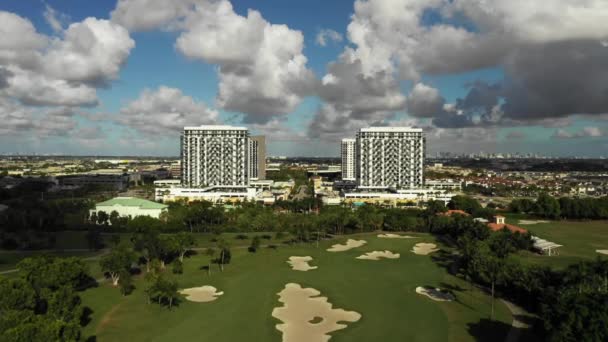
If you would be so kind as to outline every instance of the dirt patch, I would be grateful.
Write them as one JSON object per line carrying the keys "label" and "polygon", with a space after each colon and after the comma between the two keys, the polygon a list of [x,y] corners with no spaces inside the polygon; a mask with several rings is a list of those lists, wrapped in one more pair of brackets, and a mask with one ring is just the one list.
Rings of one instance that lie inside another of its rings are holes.
{"label": "dirt patch", "polygon": [[396,234],[388,233],[386,234],[380,234],[376,236],[379,238],[398,239],[412,239],[417,237],[415,237],[406,235],[402,235]]}
{"label": "dirt patch", "polygon": [[450,293],[446,291],[442,290],[438,288],[426,287],[417,287],[416,289],[416,293],[426,296],[435,301],[454,301],[455,297]]}
{"label": "dirt patch", "polygon": [[302,271],[307,271],[315,269],[319,268],[318,267],[309,265],[309,262],[313,260],[313,258],[309,256],[299,257],[301,256],[291,256],[287,262],[291,266],[293,270]]}
{"label": "dirt patch", "polygon": [[597,253],[601,254],[608,255],[608,250],[596,250]]}
{"label": "dirt patch", "polygon": [[435,244],[431,243],[418,243],[413,247],[412,252],[419,255],[427,255],[431,253],[435,252],[439,250]]}
{"label": "dirt patch", "polygon": [[328,333],[346,328],[347,324],[340,324],[337,322],[356,322],[361,318],[361,314],[353,311],[348,311],[332,308],[332,304],[328,302],[327,297],[320,297],[320,292],[312,288],[302,288],[299,284],[288,283],[282,291],[278,293],[280,302],[285,305],[273,309],[272,316],[284,322],[276,325],[277,330],[281,331],[283,335],[282,342],[327,342],[331,337]]}
{"label": "dirt patch", "polygon": [[224,292],[218,292],[215,287],[206,285],[206,286],[197,287],[180,290],[179,293],[185,295],[187,300],[195,302],[208,302],[216,300],[220,296],[224,294]]}
{"label": "dirt patch", "polygon": [[345,251],[362,246],[367,243],[365,240],[358,240],[348,239],[345,244],[338,244],[332,245],[332,247],[328,249],[327,250],[327,251],[332,252],[340,252]]}
{"label": "dirt patch", "polygon": [[381,258],[396,259],[400,257],[400,254],[396,253],[396,254],[391,252],[391,251],[386,250],[384,251],[377,251],[369,252],[360,256],[357,257],[357,259],[372,260],[378,260]]}
{"label": "dirt patch", "polygon": [[550,223],[550,221],[544,220],[519,220],[518,223],[522,225],[531,225],[545,223]]}

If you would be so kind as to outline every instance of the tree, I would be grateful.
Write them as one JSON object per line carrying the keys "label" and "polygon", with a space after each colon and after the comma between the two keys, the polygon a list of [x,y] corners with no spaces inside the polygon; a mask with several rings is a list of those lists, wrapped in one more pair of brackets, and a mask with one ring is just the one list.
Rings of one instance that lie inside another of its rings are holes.
{"label": "tree", "polygon": [[120,274],[119,273],[120,283],[120,291],[123,296],[129,295],[133,290],[134,288],[131,272],[128,270],[122,270]]}
{"label": "tree", "polygon": [[89,221],[94,224],[97,224],[97,220],[98,220],[96,212],[92,212],[89,217]]}
{"label": "tree", "polygon": [[231,253],[229,244],[223,239],[220,239],[218,242],[219,255],[220,255],[218,262],[220,267],[220,271],[222,271],[223,272],[225,264],[229,264],[231,259]]}
{"label": "tree", "polygon": [[211,273],[211,264],[214,256],[216,252],[215,249],[214,249],[210,247],[205,250],[205,255],[209,257],[208,268],[207,266],[208,275],[212,274]]}
{"label": "tree", "polygon": [[113,249],[109,254],[101,258],[100,262],[101,270],[106,273],[108,273],[112,281],[113,286],[118,286],[121,274],[123,274],[130,271],[131,265],[135,260],[135,254],[130,250],[124,246],[119,246]]}
{"label": "tree", "polygon": [[97,220],[98,224],[108,225],[109,215],[104,211],[100,211],[98,212],[97,213]]}
{"label": "tree", "polygon": [[148,284],[145,290],[148,298],[148,303],[155,299],[160,306],[165,302],[167,303],[169,308],[171,308],[178,297],[178,285],[176,281],[168,280],[160,275],[148,275],[147,280]]}
{"label": "tree", "polygon": [[473,263],[475,271],[479,276],[490,284],[491,288],[491,296],[492,300],[491,307],[491,320],[494,320],[495,288],[497,282],[501,280],[504,274],[505,264],[504,260],[495,256],[486,244],[481,244],[479,249],[475,256]]}
{"label": "tree", "polygon": [[48,301],[48,309],[47,313],[54,319],[65,323],[72,322],[79,320],[82,314],[82,310],[80,297],[75,293],[74,289],[68,286],[61,286],[60,288],[50,293]]}
{"label": "tree", "polygon": [[120,226],[120,222],[121,223],[119,219],[120,217],[118,212],[114,210],[110,213],[109,220],[110,224],[114,227]]}
{"label": "tree", "polygon": [[173,264],[172,272],[175,274],[182,274],[183,272],[183,263],[178,259],[174,261]]}
{"label": "tree", "polygon": [[536,212],[539,216],[554,219],[560,218],[560,206],[559,201],[549,195],[545,193],[541,193],[538,197],[536,201]]}
{"label": "tree", "polygon": [[17,264],[20,276],[39,294],[44,288],[55,290],[63,286],[69,286],[75,289],[81,288],[86,285],[90,284],[91,280],[87,264],[81,259],[75,257],[61,258],[46,256],[38,257],[26,258]]}
{"label": "tree", "polygon": [[248,251],[254,253],[259,249],[260,245],[260,239],[257,235],[253,237],[251,244],[248,249]]}
{"label": "tree", "polygon": [[196,241],[192,233],[180,232],[174,236],[173,240],[178,251],[179,255],[179,259],[182,263],[186,253],[192,248],[196,246]]}

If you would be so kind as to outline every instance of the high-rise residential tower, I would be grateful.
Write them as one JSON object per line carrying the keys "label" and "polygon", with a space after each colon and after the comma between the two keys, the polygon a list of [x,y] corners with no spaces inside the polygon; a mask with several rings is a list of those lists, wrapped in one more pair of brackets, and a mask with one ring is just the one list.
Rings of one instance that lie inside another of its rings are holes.
{"label": "high-rise residential tower", "polygon": [[356,139],[342,139],[341,146],[341,156],[342,180],[349,180],[353,181],[356,180]]}
{"label": "high-rise residential tower", "polygon": [[182,185],[188,187],[205,187],[209,186],[236,187],[246,187],[249,183],[248,164],[250,143],[248,130],[244,127],[213,125],[202,125],[204,126],[185,127],[181,139],[182,175]]}
{"label": "high-rise residential tower", "polygon": [[423,171],[425,154],[425,135],[421,128],[399,127],[370,127],[359,129],[356,140],[356,174],[358,188],[363,189],[413,189],[423,187],[424,183]]}
{"label": "high-rise residential tower", "polygon": [[255,180],[261,180],[265,179],[266,175],[266,153],[265,136],[251,136],[249,142],[249,178]]}

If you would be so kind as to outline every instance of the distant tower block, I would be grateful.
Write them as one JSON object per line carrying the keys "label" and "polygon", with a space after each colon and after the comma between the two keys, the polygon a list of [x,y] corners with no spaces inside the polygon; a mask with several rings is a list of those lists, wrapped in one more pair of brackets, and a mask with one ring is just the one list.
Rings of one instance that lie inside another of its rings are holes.
{"label": "distant tower block", "polygon": [[357,159],[356,174],[359,188],[366,189],[411,189],[423,187],[424,181],[423,171],[425,155],[425,136],[423,130],[419,128],[403,127],[372,127],[360,129],[357,134],[356,143]]}
{"label": "distant tower block", "polygon": [[227,186],[246,187],[249,183],[248,167],[249,147],[249,134],[247,128],[242,127],[215,125],[203,125],[205,126],[185,127],[181,139],[182,175],[182,185],[188,187]]}
{"label": "distant tower block", "polygon": [[266,175],[266,153],[265,136],[251,136],[249,142],[249,175],[250,179],[259,180],[265,179]]}
{"label": "distant tower block", "polygon": [[342,180],[349,180],[353,181],[356,180],[356,176],[355,172],[356,168],[356,139],[342,139],[341,146],[341,160],[342,176]]}

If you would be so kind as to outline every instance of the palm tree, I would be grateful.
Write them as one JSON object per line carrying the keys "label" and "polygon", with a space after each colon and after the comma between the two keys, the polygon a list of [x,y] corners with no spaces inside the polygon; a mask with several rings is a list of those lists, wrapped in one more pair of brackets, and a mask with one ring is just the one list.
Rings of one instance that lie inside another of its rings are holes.
{"label": "palm tree", "polygon": [[211,264],[216,251],[212,248],[210,247],[205,250],[205,255],[209,256],[208,266],[207,271],[208,269],[208,275],[212,274],[211,273]]}

